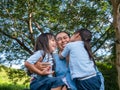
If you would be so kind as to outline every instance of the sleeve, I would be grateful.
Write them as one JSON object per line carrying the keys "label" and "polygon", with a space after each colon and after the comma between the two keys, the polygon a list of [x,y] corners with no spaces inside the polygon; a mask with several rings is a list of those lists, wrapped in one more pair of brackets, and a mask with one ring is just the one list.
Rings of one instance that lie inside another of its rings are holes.
{"label": "sleeve", "polygon": [[38,51],[36,52],[27,59],[28,62],[32,64],[35,64],[39,59],[39,58],[43,56],[43,51]]}
{"label": "sleeve", "polygon": [[63,57],[67,57],[67,55],[68,55],[70,51],[69,46],[71,45],[67,44],[64,49],[61,53],[61,54]]}

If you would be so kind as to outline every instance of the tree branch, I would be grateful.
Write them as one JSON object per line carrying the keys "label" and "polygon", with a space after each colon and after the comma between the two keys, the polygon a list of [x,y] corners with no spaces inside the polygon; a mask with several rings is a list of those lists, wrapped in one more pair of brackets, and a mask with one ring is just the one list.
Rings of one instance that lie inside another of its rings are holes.
{"label": "tree branch", "polygon": [[93,51],[93,54],[102,46],[107,39],[109,37],[106,37],[102,42],[96,49],[96,50]]}
{"label": "tree branch", "polygon": [[36,26],[41,33],[43,33],[43,31],[39,24],[36,22],[34,22]]}
{"label": "tree branch", "polygon": [[25,44],[15,37],[10,35],[6,33],[0,29],[0,33],[1,33],[6,36],[18,42],[18,44],[24,48],[25,50],[31,54],[33,54],[33,53],[29,48],[25,46]]}
{"label": "tree branch", "polygon": [[32,22],[32,13],[30,13],[29,16],[28,26],[30,34],[30,38],[33,45],[35,45],[34,35],[33,35]]}
{"label": "tree branch", "polygon": [[[110,29],[111,31],[112,23],[109,28],[107,29],[109,30],[105,30],[107,31],[103,34],[102,35],[100,38],[95,41],[92,45],[92,48],[95,44],[96,46],[96,42],[97,43],[107,34]],[[97,49],[92,52],[95,53],[104,43],[107,39],[109,37],[106,37],[102,42],[97,48]]]}

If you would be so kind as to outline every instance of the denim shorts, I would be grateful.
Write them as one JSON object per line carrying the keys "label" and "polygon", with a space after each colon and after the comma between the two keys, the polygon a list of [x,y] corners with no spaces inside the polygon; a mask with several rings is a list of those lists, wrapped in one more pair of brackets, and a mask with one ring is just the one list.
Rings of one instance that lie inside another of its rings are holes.
{"label": "denim shorts", "polygon": [[77,79],[74,79],[78,90],[100,90],[101,84],[100,77],[97,75],[88,79],[82,80],[75,78]]}
{"label": "denim shorts", "polygon": [[62,80],[62,78],[54,77],[48,77],[44,79],[41,79],[43,80],[37,79],[35,77],[35,79],[31,81],[30,86],[30,90],[51,90],[53,88],[57,88],[57,87],[65,85],[65,84]]}

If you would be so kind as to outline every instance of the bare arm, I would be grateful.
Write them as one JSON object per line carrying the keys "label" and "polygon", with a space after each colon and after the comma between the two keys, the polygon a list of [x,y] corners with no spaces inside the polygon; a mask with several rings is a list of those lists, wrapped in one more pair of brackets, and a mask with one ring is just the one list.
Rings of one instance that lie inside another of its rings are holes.
{"label": "bare arm", "polygon": [[43,60],[42,56],[40,59],[39,57],[39,60],[34,64],[36,68],[40,69],[38,70],[43,70],[47,67],[49,66],[50,68],[50,63],[48,62],[42,62],[42,58]]}
{"label": "bare arm", "polygon": [[30,64],[30,63],[26,61],[24,65],[31,71],[37,74],[42,75],[47,75],[52,73],[54,72],[50,72],[50,68],[52,67],[48,66],[42,70],[41,70],[34,65],[35,64]]}

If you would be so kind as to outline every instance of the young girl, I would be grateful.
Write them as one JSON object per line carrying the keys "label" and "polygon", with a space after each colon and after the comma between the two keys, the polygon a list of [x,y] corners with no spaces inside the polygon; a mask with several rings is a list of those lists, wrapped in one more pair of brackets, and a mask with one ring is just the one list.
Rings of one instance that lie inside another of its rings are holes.
{"label": "young girl", "polygon": [[[37,39],[35,47],[35,53],[31,56],[29,57],[25,63],[25,65],[28,69],[32,71],[34,73],[30,76],[34,77],[31,79],[33,79],[30,84],[30,90],[61,90],[63,85],[65,85],[63,81],[62,82],[62,78],[53,77],[52,70],[53,68],[54,70],[54,60],[52,56],[52,52],[56,49],[56,44],[55,39],[53,35],[54,34],[48,33],[44,33],[40,35]],[[49,66],[48,64],[48,67],[43,70],[39,70],[36,66],[36,62],[37,63],[39,62],[48,62]]]}
{"label": "young girl", "polygon": [[78,90],[100,90],[101,82],[99,76],[95,73],[97,73],[94,66],[95,66],[95,64],[93,60],[94,60],[93,57],[90,46],[90,41],[92,37],[92,35],[90,31],[86,29],[80,29],[76,31],[73,35],[70,40],[71,42],[67,44],[62,52],[61,51],[60,58],[64,58],[69,54],[70,59],[69,62],[70,71],[72,79],[75,80],[76,85]]}

